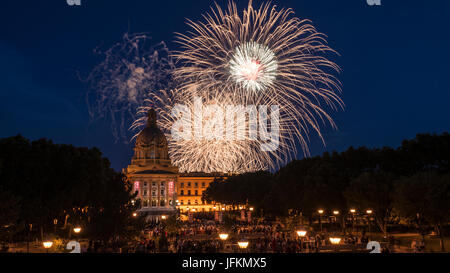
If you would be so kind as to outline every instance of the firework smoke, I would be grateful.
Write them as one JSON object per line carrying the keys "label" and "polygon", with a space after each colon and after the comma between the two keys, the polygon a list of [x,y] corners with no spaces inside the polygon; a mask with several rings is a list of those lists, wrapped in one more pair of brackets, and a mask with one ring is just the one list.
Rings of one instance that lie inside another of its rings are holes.
{"label": "firework smoke", "polygon": [[150,91],[170,88],[173,83],[171,76],[174,66],[166,45],[162,42],[156,45],[152,45],[149,38],[144,34],[137,34],[131,35],[125,33],[121,42],[117,43],[107,50],[103,52],[97,52],[105,59],[91,71],[87,79],[89,86],[89,91],[87,95],[87,101],[90,116],[92,120],[103,118],[110,119],[112,132],[116,141],[119,139],[127,143],[130,138],[128,131],[129,126],[136,118],[136,111],[148,97]]}

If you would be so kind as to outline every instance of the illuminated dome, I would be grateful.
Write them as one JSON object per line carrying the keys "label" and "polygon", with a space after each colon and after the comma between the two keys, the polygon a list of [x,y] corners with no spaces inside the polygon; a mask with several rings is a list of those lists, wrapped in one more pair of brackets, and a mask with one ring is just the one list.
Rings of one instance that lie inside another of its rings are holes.
{"label": "illuminated dome", "polygon": [[134,159],[168,159],[168,148],[166,136],[164,134],[157,126],[156,119],[156,112],[151,108],[148,113],[148,119],[146,127],[139,133],[136,139]]}

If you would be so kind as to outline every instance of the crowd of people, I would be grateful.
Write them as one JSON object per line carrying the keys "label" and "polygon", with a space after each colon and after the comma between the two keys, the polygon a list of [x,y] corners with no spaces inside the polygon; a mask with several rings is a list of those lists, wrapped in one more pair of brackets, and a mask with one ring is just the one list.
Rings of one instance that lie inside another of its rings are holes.
{"label": "crowd of people", "polygon": [[[325,232],[315,232],[309,231],[304,237],[300,237],[293,231],[287,229],[279,223],[275,224],[265,223],[236,223],[226,229],[212,221],[197,221],[192,223],[185,222],[174,231],[170,232],[166,230],[164,223],[152,223],[148,227],[142,234],[140,242],[134,249],[135,252],[139,252],[154,253],[159,252],[182,253],[208,253],[245,251],[257,253],[286,253],[319,252],[323,250],[330,249],[332,246],[329,239],[330,235]],[[370,239],[363,233],[358,236],[347,234],[342,237],[341,245],[345,245],[354,249],[361,248],[366,245]],[[244,239],[249,241],[249,247],[244,250],[238,248],[237,241]],[[226,231],[231,236],[226,240],[219,240],[219,234]]]}

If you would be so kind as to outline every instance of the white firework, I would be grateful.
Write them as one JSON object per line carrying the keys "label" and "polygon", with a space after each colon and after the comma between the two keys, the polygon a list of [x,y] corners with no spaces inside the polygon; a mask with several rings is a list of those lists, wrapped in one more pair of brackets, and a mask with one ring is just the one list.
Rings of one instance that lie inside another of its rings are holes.
{"label": "white firework", "polygon": [[242,87],[250,91],[258,91],[263,90],[272,85],[276,78],[278,66],[275,54],[267,47],[254,42],[249,42],[237,47],[231,58],[229,66],[231,75],[237,83],[242,84]]}

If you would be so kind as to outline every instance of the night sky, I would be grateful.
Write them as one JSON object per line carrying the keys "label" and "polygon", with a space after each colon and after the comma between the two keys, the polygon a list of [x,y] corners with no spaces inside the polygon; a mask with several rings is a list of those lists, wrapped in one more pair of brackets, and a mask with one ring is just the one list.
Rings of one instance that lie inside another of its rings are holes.
{"label": "night sky", "polygon": [[[85,98],[87,87],[76,74],[86,75],[102,60],[92,51],[99,46],[108,47],[121,40],[124,33],[147,32],[155,44],[164,40],[172,50],[177,48],[174,32],[187,32],[186,19],[201,20],[201,14],[208,11],[213,1],[203,1],[81,0],[81,6],[68,6],[65,0],[28,1],[6,0],[0,5],[0,137],[7,137],[19,134],[31,139],[48,138],[57,143],[66,143],[78,146],[97,146],[111,160],[113,168],[120,170],[129,163],[132,153],[132,146],[114,141],[108,121],[104,120],[89,124],[89,117]],[[326,151],[342,151],[351,146],[381,147],[386,146],[398,147],[403,139],[412,138],[419,133],[439,133],[450,130],[450,90],[448,86],[450,55],[450,1],[444,0],[422,1],[404,1],[382,0],[382,6],[368,6],[365,0],[338,1],[334,0],[274,0],[275,5],[293,8],[297,17],[311,19],[319,31],[327,35],[330,46],[342,55],[332,58],[343,70],[339,77],[343,85],[342,97],[346,105],[346,110],[331,114],[340,129],[334,131],[328,127],[323,130],[327,147],[323,146],[317,136],[311,135],[311,151],[314,156]],[[247,6],[247,1],[237,1],[240,8]],[[225,6],[228,1],[217,1],[220,5]]]}

